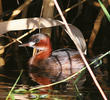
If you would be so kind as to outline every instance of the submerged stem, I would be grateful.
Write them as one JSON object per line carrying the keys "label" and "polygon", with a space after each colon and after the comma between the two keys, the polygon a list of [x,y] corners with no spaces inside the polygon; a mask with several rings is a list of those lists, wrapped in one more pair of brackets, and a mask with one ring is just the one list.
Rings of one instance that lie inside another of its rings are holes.
{"label": "submerged stem", "polygon": [[7,98],[6,96],[6,100],[8,100],[8,99],[10,96],[15,87],[19,80],[23,72],[23,71],[22,69],[18,77],[13,86],[9,92]]}

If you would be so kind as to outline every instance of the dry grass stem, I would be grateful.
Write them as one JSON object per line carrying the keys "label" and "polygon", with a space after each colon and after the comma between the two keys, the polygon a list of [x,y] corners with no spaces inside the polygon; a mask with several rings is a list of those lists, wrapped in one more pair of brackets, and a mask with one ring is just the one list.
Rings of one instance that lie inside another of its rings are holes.
{"label": "dry grass stem", "polygon": [[[54,10],[54,4],[53,0],[43,0],[43,2],[42,9],[43,7],[42,12],[42,17],[45,18],[53,18]],[[51,28],[45,28],[40,31],[45,34],[46,34],[51,37]]]}
{"label": "dry grass stem", "polygon": [[66,28],[67,28],[67,30],[69,34],[68,34],[70,37],[74,42],[83,60],[91,76],[94,81],[94,82],[99,90],[101,94],[104,99],[105,100],[107,100],[107,98],[99,84],[96,78],[89,65],[84,55],[83,54],[83,53],[75,41],[76,41],[76,40],[72,34],[71,30],[68,25],[65,18],[64,17],[62,12],[56,0],[54,0],[55,5],[64,23]]}
{"label": "dry grass stem", "polygon": [[33,28],[33,29],[28,32],[27,32],[21,36],[16,39],[13,39],[13,41],[2,47],[0,49],[3,49],[9,46],[18,41],[19,42],[20,42],[20,38],[21,39],[28,35],[36,30],[36,28]]}
{"label": "dry grass stem", "polygon": [[[91,35],[89,41],[88,48],[91,49],[93,46],[95,40],[100,28],[101,24],[101,22],[105,14],[104,13],[102,9],[100,9],[100,11],[94,23],[94,24]],[[105,0],[104,4],[106,7],[107,9],[108,4],[109,3]],[[91,52],[89,49],[90,54]]]}
{"label": "dry grass stem", "polygon": [[33,1],[31,0],[27,0],[23,3],[25,4],[23,4],[15,10],[13,12],[10,18],[8,19],[11,20],[15,17],[26,7]]}
{"label": "dry grass stem", "polygon": [[[87,1],[85,0],[81,0],[81,1],[77,3],[63,11],[63,14],[65,14],[74,8],[80,5],[85,2]],[[55,18],[61,15],[58,14],[53,18]]]}

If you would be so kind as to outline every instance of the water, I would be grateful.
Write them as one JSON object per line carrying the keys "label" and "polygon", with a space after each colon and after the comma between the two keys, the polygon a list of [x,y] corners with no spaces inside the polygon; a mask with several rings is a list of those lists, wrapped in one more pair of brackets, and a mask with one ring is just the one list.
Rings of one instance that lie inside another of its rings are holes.
{"label": "water", "polygon": [[[83,100],[85,99],[82,99],[83,97],[86,99],[84,100],[103,100],[102,96],[100,94],[97,89],[94,85],[94,84],[90,79],[90,77],[87,81],[85,85],[84,82],[85,84],[85,80],[82,80],[78,82],[78,88],[80,92],[80,93],[79,95],[77,91],[76,93],[76,90],[72,83],[71,84],[67,84],[66,91],[65,89],[59,90],[61,91],[57,90],[52,90],[49,92],[48,93],[41,89],[42,90],[37,90],[33,92],[30,93],[28,90],[31,88],[38,86],[38,85],[35,86],[36,83],[35,82],[33,87],[32,85],[34,84],[31,84],[27,85],[29,84],[24,85],[23,82],[23,80],[26,81],[25,79],[26,76],[24,75],[21,76],[25,78],[23,78],[21,78],[19,82],[16,86],[13,92],[12,91],[13,95],[12,97],[16,98],[14,99],[17,100]],[[0,100],[5,100],[8,94],[17,78],[16,78],[14,74],[11,78],[13,79],[7,79],[10,77],[4,77],[4,78],[3,80],[0,75]],[[105,70],[103,73],[99,70],[97,70],[98,72],[96,75],[99,82],[104,91],[108,98],[108,100],[110,100],[110,87],[106,79],[108,75],[108,74]],[[81,99],[77,99],[80,94],[84,95],[79,97],[81,98]],[[15,92],[15,90],[18,90],[18,92]],[[18,73],[17,76],[19,75]],[[31,79],[30,81],[32,81]]]}

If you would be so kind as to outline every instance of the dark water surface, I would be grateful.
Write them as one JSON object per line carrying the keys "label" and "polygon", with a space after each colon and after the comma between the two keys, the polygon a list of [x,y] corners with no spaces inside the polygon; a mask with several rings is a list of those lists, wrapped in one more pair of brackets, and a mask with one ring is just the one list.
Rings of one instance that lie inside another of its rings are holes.
{"label": "dark water surface", "polygon": [[[103,99],[96,87],[95,88],[94,82],[91,81],[90,78],[89,78],[85,80],[85,78],[79,81],[77,85],[80,93],[79,94],[78,93],[73,85],[72,81],[71,84],[67,84],[66,88],[68,89],[61,88],[63,89],[59,90],[50,90],[50,92],[48,92],[48,93],[41,89],[39,90],[35,90],[35,91],[30,93],[28,90],[33,87],[39,86],[35,83],[25,84],[24,86],[24,84],[27,80],[26,81],[27,76],[22,74],[22,75],[18,83],[15,87],[14,91],[12,92],[15,99],[16,100],[103,100]],[[3,75],[2,73],[0,76],[0,100],[6,100],[6,98],[11,89],[14,84],[16,80],[19,75],[19,71],[14,73],[12,73],[8,71],[8,72],[13,75],[6,76],[8,75],[4,76]],[[102,73],[100,70],[96,70],[98,71],[96,75],[99,82],[102,88],[107,96],[108,100],[110,100],[110,87],[109,83],[106,78],[107,78],[108,73],[106,71]],[[78,94],[79,95],[80,95],[80,98],[78,98]],[[15,92],[16,89],[19,92]],[[28,81],[32,81],[31,79]],[[14,99],[11,99],[9,100],[14,100]],[[15,74],[16,73],[17,73],[17,75]]]}

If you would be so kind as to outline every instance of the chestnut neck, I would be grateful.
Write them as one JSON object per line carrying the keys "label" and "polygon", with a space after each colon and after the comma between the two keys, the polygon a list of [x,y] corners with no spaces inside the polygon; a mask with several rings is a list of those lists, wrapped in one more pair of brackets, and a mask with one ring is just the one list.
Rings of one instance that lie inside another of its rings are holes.
{"label": "chestnut neck", "polygon": [[39,44],[35,45],[38,46],[46,48],[45,50],[40,51],[37,53],[32,57],[31,58],[29,64],[34,65],[35,65],[40,61],[46,59],[50,56],[52,52],[52,48],[51,43],[49,37],[45,40],[42,40]]}

